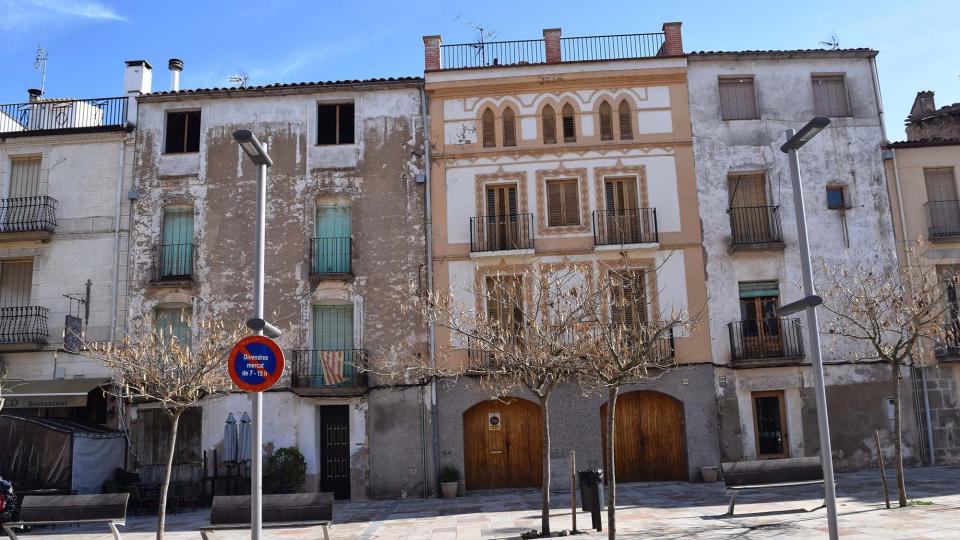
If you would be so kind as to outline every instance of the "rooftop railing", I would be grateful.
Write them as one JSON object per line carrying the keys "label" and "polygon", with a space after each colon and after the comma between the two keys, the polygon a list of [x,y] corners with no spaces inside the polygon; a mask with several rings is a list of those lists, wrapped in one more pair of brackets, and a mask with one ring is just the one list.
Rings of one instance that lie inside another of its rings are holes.
{"label": "rooftop railing", "polygon": [[128,99],[123,97],[74,100],[44,100],[22,103],[0,105],[0,136],[32,135],[45,132],[94,131],[106,128],[126,128]]}
{"label": "rooftop railing", "polygon": [[560,38],[562,61],[585,61],[640,58],[657,56],[665,41],[665,34],[661,33],[653,33]]}

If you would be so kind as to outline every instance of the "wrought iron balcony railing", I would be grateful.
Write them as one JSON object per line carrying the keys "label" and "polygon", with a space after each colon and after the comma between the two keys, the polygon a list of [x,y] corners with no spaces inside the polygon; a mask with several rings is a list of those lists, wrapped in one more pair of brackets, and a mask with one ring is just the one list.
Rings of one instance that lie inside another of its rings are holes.
{"label": "wrought iron balcony railing", "polygon": [[639,208],[637,209],[602,210],[593,211],[594,245],[615,245],[649,243],[658,242],[658,230],[656,208]]}
{"label": "wrought iron balcony railing", "polygon": [[49,196],[33,196],[17,198],[0,199],[0,232],[35,232],[39,231],[54,232],[57,224],[56,219],[56,211],[57,201]]}
{"label": "wrought iron balcony railing", "polygon": [[195,246],[189,242],[182,244],[161,244],[156,247],[154,258],[153,281],[181,281],[193,279]]}
{"label": "wrought iron balcony railing", "polygon": [[761,320],[734,321],[728,324],[728,329],[733,362],[748,360],[788,358],[803,358],[804,350],[800,324],[797,319],[777,318],[770,318]]}
{"label": "wrought iron balcony railing", "polygon": [[941,201],[929,201],[924,204],[927,218],[929,239],[934,240],[960,236],[960,201],[956,200],[943,200]]}
{"label": "wrought iron balcony railing", "polygon": [[493,215],[470,218],[471,252],[481,252],[530,249],[534,249],[533,220],[533,215],[529,213],[523,214]]}
{"label": "wrought iron balcony railing", "polygon": [[310,258],[311,262],[311,274],[316,276],[338,274],[352,274],[352,237],[334,237],[332,238],[313,238],[311,242]]}
{"label": "wrought iron balcony railing", "polygon": [[336,387],[365,386],[367,382],[365,369],[367,360],[367,351],[363,349],[330,349],[328,350],[295,350],[292,377],[292,387],[297,388],[313,388]]}
{"label": "wrought iron balcony railing", "polygon": [[732,242],[734,248],[742,247],[746,248],[757,247],[774,244],[781,244],[783,240],[779,217],[779,206],[755,206],[751,207],[732,207],[728,209],[733,237]]}
{"label": "wrought iron balcony railing", "polygon": [[0,105],[0,135],[6,136],[29,135],[46,132],[75,131],[93,131],[107,129],[126,128],[128,99],[124,97],[71,100],[40,100],[26,103],[8,104]]}
{"label": "wrought iron balcony railing", "polygon": [[48,308],[37,306],[24,306],[22,307],[6,307],[0,308],[0,344],[8,344],[27,343],[42,344],[47,342],[48,336],[47,316]]}

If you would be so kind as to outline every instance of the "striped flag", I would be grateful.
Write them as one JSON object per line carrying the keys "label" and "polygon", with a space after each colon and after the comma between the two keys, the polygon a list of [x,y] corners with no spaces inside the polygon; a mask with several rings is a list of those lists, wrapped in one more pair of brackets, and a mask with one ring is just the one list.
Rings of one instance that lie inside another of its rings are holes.
{"label": "striped flag", "polygon": [[344,355],[343,351],[318,351],[324,382],[324,384],[331,385],[343,384],[345,382],[344,371]]}

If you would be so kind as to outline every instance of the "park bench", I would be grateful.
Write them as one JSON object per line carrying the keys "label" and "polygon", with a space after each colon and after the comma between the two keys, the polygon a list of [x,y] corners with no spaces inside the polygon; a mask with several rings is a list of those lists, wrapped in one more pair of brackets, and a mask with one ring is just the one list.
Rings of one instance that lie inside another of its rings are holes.
{"label": "park bench", "polygon": [[13,529],[34,526],[76,525],[90,523],[107,523],[115,539],[120,540],[121,536],[116,525],[125,526],[127,504],[129,493],[113,493],[94,495],[79,495],[25,496],[21,505],[18,520],[14,522],[3,523],[3,528],[10,540],[18,540]]}
{"label": "park bench", "polygon": [[[263,495],[262,500],[262,527],[267,528],[285,528],[322,526],[324,539],[329,540],[328,527],[332,521],[333,493],[299,493],[289,494]],[[238,530],[250,528],[251,508],[251,496],[214,496],[212,504],[210,518],[210,525],[201,528],[200,532],[204,540],[210,540],[212,532],[219,530]]]}
{"label": "park bench", "polygon": [[743,491],[763,491],[800,486],[824,484],[821,462],[819,457],[805,457],[801,458],[787,458],[721,463],[723,478],[730,500],[726,515],[733,515],[737,494]]}

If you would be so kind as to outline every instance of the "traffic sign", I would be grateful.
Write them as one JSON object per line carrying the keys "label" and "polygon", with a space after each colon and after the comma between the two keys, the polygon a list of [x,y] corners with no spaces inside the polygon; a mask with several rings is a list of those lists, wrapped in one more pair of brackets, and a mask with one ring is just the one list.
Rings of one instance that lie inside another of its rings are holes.
{"label": "traffic sign", "polygon": [[228,355],[228,371],[231,378],[239,389],[249,392],[258,392],[266,390],[273,386],[281,377],[284,367],[284,359],[282,350],[276,342],[264,336],[255,335],[240,339]]}

